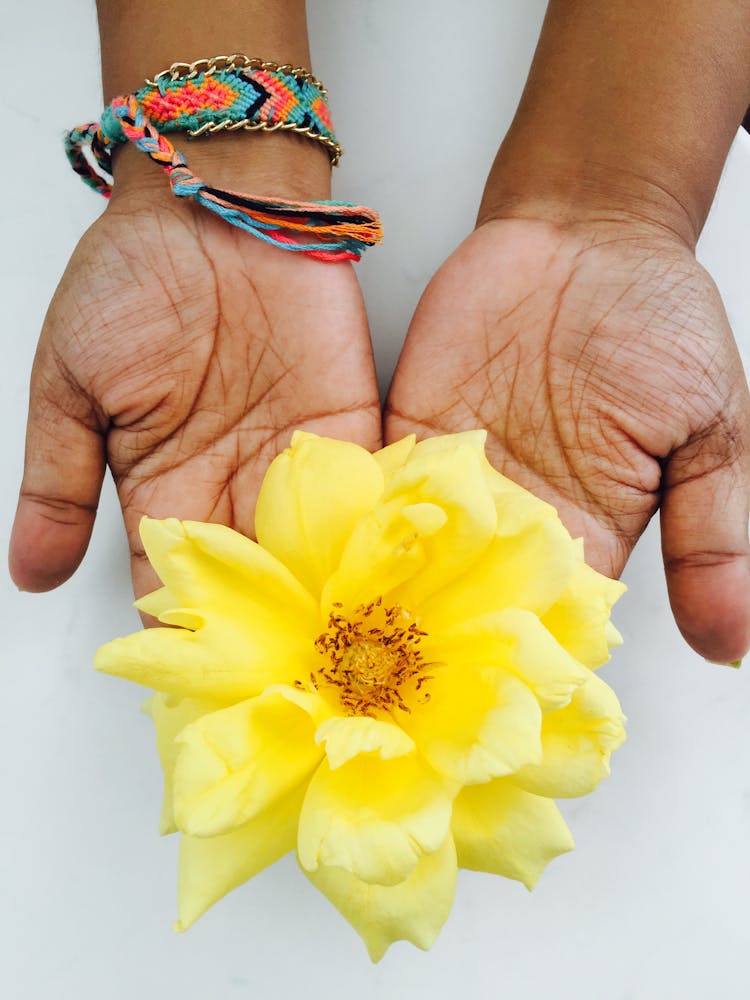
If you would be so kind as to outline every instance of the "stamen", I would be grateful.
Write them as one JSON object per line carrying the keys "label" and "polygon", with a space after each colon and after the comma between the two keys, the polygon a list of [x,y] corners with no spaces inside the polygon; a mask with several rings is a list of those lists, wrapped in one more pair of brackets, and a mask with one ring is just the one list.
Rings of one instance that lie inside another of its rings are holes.
{"label": "stamen", "polygon": [[[332,605],[327,628],[315,641],[315,647],[328,661],[310,675],[310,683],[316,690],[325,687],[335,687],[341,704],[348,714],[374,717],[377,713],[398,709],[409,714],[411,710],[404,698],[403,687],[416,677],[416,683],[411,685],[421,704],[429,699],[429,693],[421,691],[422,685],[433,677],[424,673],[426,666],[419,645],[423,637],[427,635],[400,605],[383,607],[382,596],[373,601],[357,606],[350,617],[342,613],[343,605],[337,602]],[[302,682],[295,682],[296,686],[302,687]]]}

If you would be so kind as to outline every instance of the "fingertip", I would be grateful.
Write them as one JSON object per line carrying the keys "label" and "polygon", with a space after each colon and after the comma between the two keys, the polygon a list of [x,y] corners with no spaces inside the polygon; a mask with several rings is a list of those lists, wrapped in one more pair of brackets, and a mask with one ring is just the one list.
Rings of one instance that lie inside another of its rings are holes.
{"label": "fingertip", "polygon": [[50,591],[65,582],[77,569],[87,549],[94,522],[95,510],[66,502],[39,498],[22,497],[19,503],[10,540],[8,563],[11,578],[20,591],[38,593]]}
{"label": "fingertip", "polygon": [[728,559],[705,565],[681,565],[667,570],[670,601],[676,622],[683,636],[690,646],[705,659],[718,664],[735,665],[744,658],[750,648],[750,556],[737,555]]}

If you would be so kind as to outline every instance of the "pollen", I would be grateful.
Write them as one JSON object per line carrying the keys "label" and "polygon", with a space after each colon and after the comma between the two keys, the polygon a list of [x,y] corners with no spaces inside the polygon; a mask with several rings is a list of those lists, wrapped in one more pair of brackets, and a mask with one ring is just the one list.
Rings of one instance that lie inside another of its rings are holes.
{"label": "pollen", "polygon": [[409,713],[411,709],[404,699],[407,692],[421,702],[429,700],[429,693],[421,689],[430,680],[420,647],[421,640],[426,634],[408,612],[397,604],[387,608],[379,598],[367,604],[359,605],[350,615],[344,614],[342,604],[336,603],[330,613],[327,628],[315,641],[315,648],[325,658],[323,666],[310,674],[310,682],[315,689],[336,688],[341,705],[349,715],[373,716],[396,709]]}

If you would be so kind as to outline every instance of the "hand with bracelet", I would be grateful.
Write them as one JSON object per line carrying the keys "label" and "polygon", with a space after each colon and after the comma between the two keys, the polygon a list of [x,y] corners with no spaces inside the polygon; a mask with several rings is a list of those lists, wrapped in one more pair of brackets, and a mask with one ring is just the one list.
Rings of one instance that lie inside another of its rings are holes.
{"label": "hand with bracelet", "polygon": [[[416,313],[389,397],[386,439],[482,426],[490,428],[490,459],[512,477],[555,503],[571,531],[586,538],[588,559],[616,576],[651,515],[661,503],[665,562],[676,619],[691,644],[710,659],[734,661],[750,646],[746,429],[749,412],[746,383],[717,292],[692,255],[732,135],[750,98],[750,19],[733,4],[670,3],[656,15],[651,5],[552,1],[524,98],[488,181],[477,230],[435,275]],[[117,480],[132,548],[137,592],[153,585],[138,557],[137,523],[142,513],[224,521],[250,534],[254,493],[267,463],[296,425],[377,447],[381,427],[367,328],[358,287],[348,264],[332,266],[271,250],[222,222],[175,202],[157,171],[131,147],[117,153],[115,194],[106,213],[81,242],[51,308],[35,367],[27,467],[13,547],[14,577],[30,590],[54,586],[73,571],[86,546],[106,457]],[[106,93],[127,93],[145,76],[179,58],[240,51],[309,66],[301,2],[238,12],[222,1],[210,28],[191,29],[182,3],[179,24],[156,26],[145,3],[129,8],[127,44],[123,16],[106,0],[100,3]],[[245,142],[241,134],[190,145],[190,166],[217,186],[305,200],[328,197],[328,162],[321,147],[279,134]]]}
{"label": "hand with bracelet", "polygon": [[[157,583],[143,555],[137,527],[143,513],[223,522],[252,535],[255,495],[267,465],[297,427],[375,448],[380,445],[380,408],[367,321],[358,283],[350,263],[330,264],[268,246],[220,218],[175,198],[161,170],[131,144],[114,152],[114,185],[107,209],[80,241],[49,308],[33,368],[25,473],[11,547],[11,571],[19,587],[42,591],[62,583],[76,568],[88,545],[106,462],[115,478],[130,542],[134,588],[140,595]],[[287,0],[274,4],[216,2],[209,22],[191,1],[158,6],[139,0],[125,6],[113,0],[99,0],[105,99],[129,93],[177,58],[240,52],[309,67],[304,1]],[[306,202],[329,198],[331,159],[322,143],[282,133],[255,136],[241,132],[190,141],[176,135],[175,146],[187,149],[190,168],[214,186]]]}

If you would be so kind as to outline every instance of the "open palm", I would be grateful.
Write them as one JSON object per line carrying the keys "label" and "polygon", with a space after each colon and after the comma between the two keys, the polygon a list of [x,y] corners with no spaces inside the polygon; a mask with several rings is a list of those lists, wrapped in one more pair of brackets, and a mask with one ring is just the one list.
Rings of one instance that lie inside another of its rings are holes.
{"label": "open palm", "polygon": [[728,662],[742,655],[750,643],[750,559],[748,555],[748,459],[746,439],[750,408],[744,374],[717,290],[687,248],[658,228],[620,222],[593,222],[563,229],[541,220],[508,219],[485,223],[456,251],[431,282],[415,314],[391,390],[386,425],[387,441],[411,432],[441,433],[478,426],[489,428],[489,458],[508,475],[555,504],[572,533],[585,537],[588,560],[604,572],[618,576],[651,515],[660,505],[664,558],[673,610],[684,635],[702,654]]}
{"label": "open palm", "polygon": [[188,211],[169,196],[151,209],[124,199],[112,204],[80,242],[49,309],[34,365],[25,473],[11,549],[11,570],[19,586],[37,591],[55,586],[72,573],[84,553],[92,526],[105,464],[111,468],[120,497],[131,548],[135,590],[140,594],[156,582],[142,554],[136,528],[143,513],[222,522],[252,535],[255,496],[267,465],[296,426],[378,448],[380,441],[379,405],[366,318],[358,284],[349,264],[329,265],[266,247],[217,219]]}

